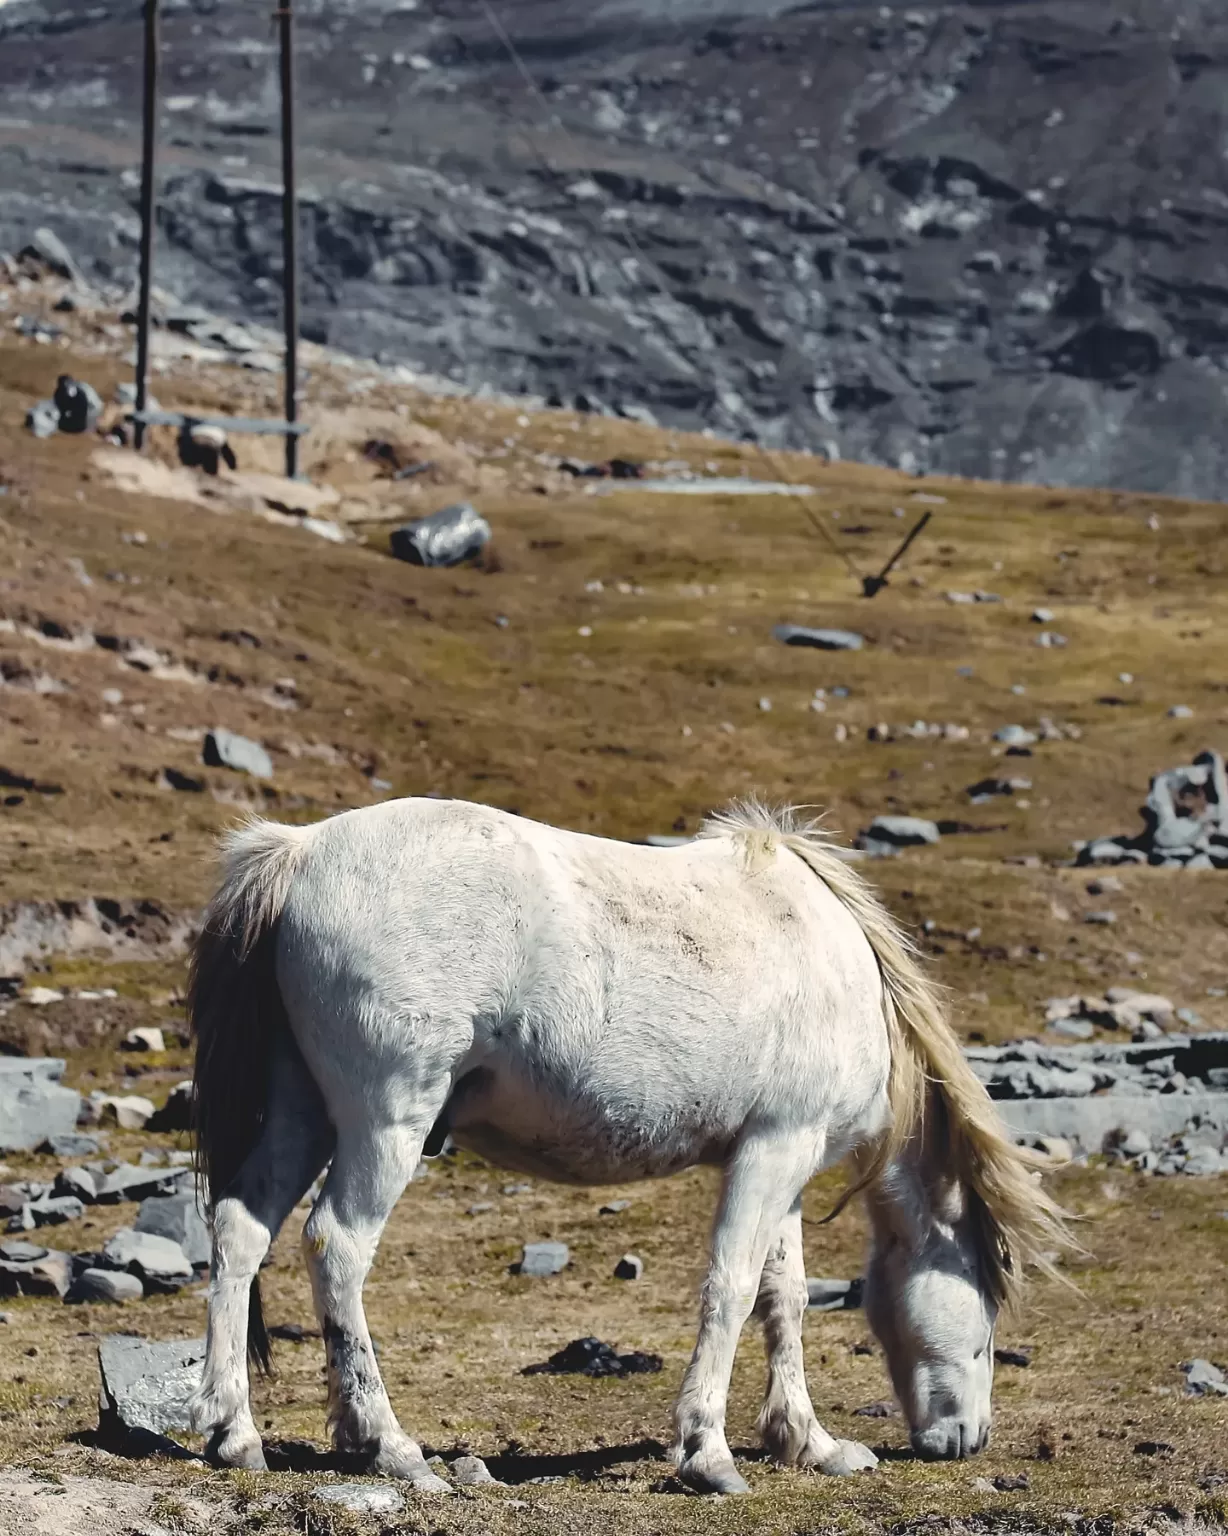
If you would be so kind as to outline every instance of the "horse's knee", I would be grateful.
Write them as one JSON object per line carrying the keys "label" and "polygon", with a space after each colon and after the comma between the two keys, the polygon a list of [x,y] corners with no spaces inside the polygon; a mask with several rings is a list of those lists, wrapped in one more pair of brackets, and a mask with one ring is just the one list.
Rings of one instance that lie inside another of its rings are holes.
{"label": "horse's knee", "polygon": [[272,1235],[267,1225],[256,1216],[242,1198],[235,1195],[226,1195],[216,1203],[212,1219],[213,1253],[213,1272],[217,1277],[236,1278],[250,1278],[255,1276],[271,1245]]}

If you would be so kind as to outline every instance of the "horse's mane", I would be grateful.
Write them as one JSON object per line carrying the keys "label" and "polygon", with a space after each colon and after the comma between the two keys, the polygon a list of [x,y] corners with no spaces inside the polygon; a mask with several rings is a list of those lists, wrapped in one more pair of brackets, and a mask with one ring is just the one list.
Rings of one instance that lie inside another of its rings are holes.
{"label": "horse's mane", "polygon": [[891,1046],[891,1070],[888,1090],[892,1123],[874,1154],[840,1204],[875,1181],[925,1127],[926,1115],[941,1114],[945,1126],[930,1125],[948,1147],[951,1171],[964,1188],[977,1237],[984,1285],[1000,1306],[1018,1293],[1027,1264],[1056,1277],[1054,1250],[1076,1247],[1068,1230],[1066,1212],[1042,1189],[1037,1172],[1050,1161],[1013,1143],[985,1089],[967,1064],[949,1020],[942,990],[925,975],[918,951],[868,884],[836,851],[838,845],[817,818],[807,818],[791,807],[772,808],[752,799],[738,802],[705,820],[700,837],[733,836],[747,840],[747,853],[755,864],[782,846],[801,858],[855,918],[876,955],[883,984],[883,1005]]}

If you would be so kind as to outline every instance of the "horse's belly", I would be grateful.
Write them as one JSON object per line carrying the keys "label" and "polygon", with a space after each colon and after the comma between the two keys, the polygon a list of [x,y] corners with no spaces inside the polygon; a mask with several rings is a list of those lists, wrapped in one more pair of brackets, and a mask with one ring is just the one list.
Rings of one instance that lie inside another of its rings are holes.
{"label": "horse's belly", "polygon": [[585,1097],[565,1098],[483,1071],[460,1083],[445,1112],[447,1129],[455,1142],[499,1165],[562,1183],[599,1184],[662,1177],[702,1163],[720,1163],[732,1137],[730,1128],[712,1123],[699,1114],[683,1116],[660,1107],[623,1101],[607,1105]]}

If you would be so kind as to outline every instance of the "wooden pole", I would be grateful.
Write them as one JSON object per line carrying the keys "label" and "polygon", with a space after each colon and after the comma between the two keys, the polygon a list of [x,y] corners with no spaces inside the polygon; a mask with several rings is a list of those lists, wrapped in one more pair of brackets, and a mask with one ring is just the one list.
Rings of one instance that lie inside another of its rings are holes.
{"label": "wooden pole", "polygon": [[[285,387],[284,416],[287,423],[296,423],[298,419],[298,309],[299,305],[297,248],[298,220],[296,183],[293,48],[293,18],[290,0],[281,0],[277,13],[280,36],[281,110],[283,193],[283,310],[285,341]],[[285,437],[285,470],[288,478],[296,478],[298,470],[298,435],[289,432]]]}
{"label": "wooden pole", "polygon": [[[142,161],[140,200],[141,228],[137,333],[136,390],[136,413],[143,413],[147,407],[152,271],[155,214],[154,207],[159,49],[159,0],[144,0],[144,79]],[[137,450],[143,447],[145,426],[138,415],[134,425],[134,443]]]}

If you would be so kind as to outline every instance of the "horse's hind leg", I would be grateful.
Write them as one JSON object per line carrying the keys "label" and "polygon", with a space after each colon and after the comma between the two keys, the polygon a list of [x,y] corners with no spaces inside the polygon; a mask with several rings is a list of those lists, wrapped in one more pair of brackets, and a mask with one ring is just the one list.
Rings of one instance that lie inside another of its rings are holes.
{"label": "horse's hind leg", "polygon": [[748,1487],[737,1471],[726,1440],[724,1426],[730,1376],[739,1335],[753,1309],[768,1249],[798,1193],[821,1160],[823,1135],[813,1132],[787,1138],[756,1136],[739,1146],[728,1166],[714,1230],[709,1268],[703,1288],[699,1337],[674,1411],[677,1435],[674,1453],[681,1479],[702,1492],[746,1492]]}
{"label": "horse's hind leg", "polygon": [[318,1091],[292,1041],[280,1041],[272,1059],[264,1123],[259,1140],[233,1181],[215,1200],[206,1356],[201,1385],[192,1402],[193,1427],[208,1437],[206,1453],[210,1460],[224,1465],[264,1469],[262,1444],[250,1410],[247,1352],[250,1291],[258,1271],[284,1221],[320,1171],[332,1150],[333,1133]]}
{"label": "horse's hind leg", "polygon": [[351,1125],[339,1135],[338,1148],[323,1189],[304,1231],[304,1248],[311,1272],[316,1308],[326,1348],[329,1383],[329,1421],[338,1449],[364,1454],[373,1472],[404,1478],[422,1491],[451,1492],[449,1485],[430,1471],[419,1445],[402,1430],[391,1407],[376,1360],[362,1304],[362,1289],[387,1218],[417,1165],[426,1135],[439,1109],[405,1123]]}
{"label": "horse's hind leg", "polygon": [[800,1202],[795,1202],[766,1253],[755,1311],[763,1326],[768,1360],[768,1387],[757,1427],[768,1451],[780,1464],[800,1464],[834,1476],[874,1467],[878,1460],[868,1448],[856,1442],[836,1440],[821,1427],[814,1412],[804,1374],[802,1343],[802,1321],[808,1302],[802,1243]]}

